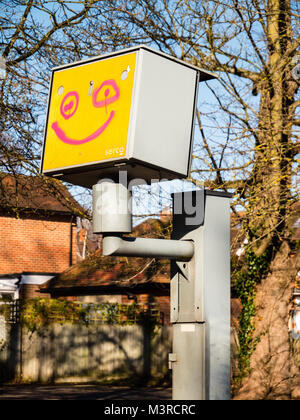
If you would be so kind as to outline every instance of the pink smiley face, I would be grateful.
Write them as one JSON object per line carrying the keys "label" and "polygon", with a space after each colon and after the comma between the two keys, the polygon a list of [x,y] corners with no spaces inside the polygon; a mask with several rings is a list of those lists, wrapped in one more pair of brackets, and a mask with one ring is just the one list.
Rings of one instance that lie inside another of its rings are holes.
{"label": "pink smiley face", "polygon": [[[100,87],[93,92],[92,97],[92,103],[95,108],[100,108],[105,107],[107,114],[107,106],[118,100],[120,96],[120,91],[114,79],[103,81]],[[97,138],[104,132],[111,122],[115,114],[115,110],[112,110],[107,120],[94,132],[85,138],[77,140],[69,137],[59,125],[57,121],[52,124],[52,128],[59,139],[66,144],[75,145],[83,144],[91,141]],[[72,91],[66,94],[61,102],[60,111],[63,118],[67,120],[74,116],[77,111],[80,101],[78,92]],[[98,100],[98,95],[104,87],[107,87],[104,93],[105,99]],[[109,97],[110,92],[110,88],[112,88],[114,92],[113,96]]]}

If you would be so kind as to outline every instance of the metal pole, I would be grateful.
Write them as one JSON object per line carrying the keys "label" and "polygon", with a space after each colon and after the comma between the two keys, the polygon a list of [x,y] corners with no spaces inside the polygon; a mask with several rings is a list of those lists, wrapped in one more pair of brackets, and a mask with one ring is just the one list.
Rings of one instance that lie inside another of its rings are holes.
{"label": "metal pole", "polygon": [[169,364],[173,371],[173,400],[180,400],[225,400],[230,398],[230,223],[229,202],[230,194],[207,191],[197,191],[173,194],[173,231],[171,240],[143,238],[121,237],[121,234],[131,232],[131,221],[130,194],[124,185],[105,182],[93,186],[93,224],[95,233],[103,232],[103,255],[163,258],[172,259],[171,270],[171,321],[173,325],[173,352],[169,356]]}
{"label": "metal pole", "polygon": [[93,186],[93,233],[131,233],[132,230],[131,194],[127,187],[121,184],[100,180],[97,184]]}
{"label": "metal pole", "polygon": [[103,241],[103,255],[107,256],[109,255],[120,256],[143,257],[165,258],[178,260],[179,261],[188,261],[193,257],[194,251],[194,246],[192,241],[187,240],[187,241],[144,238],[140,238],[126,237],[122,238],[117,236],[104,236]]}
{"label": "metal pole", "polygon": [[[196,206],[194,217],[184,212],[173,216],[173,230],[172,237],[178,240],[189,239],[194,241],[194,255],[190,262],[186,263],[186,272],[182,271],[177,263],[172,262],[171,299],[171,321],[173,325],[173,351],[170,355],[169,360],[173,378],[173,400],[230,400],[230,221],[229,194],[206,191],[195,191],[189,197],[183,193],[174,194],[174,201],[184,201],[188,198],[199,204],[202,202],[204,207],[204,218],[197,217],[197,207],[203,206]],[[191,207],[183,205],[183,209]]]}

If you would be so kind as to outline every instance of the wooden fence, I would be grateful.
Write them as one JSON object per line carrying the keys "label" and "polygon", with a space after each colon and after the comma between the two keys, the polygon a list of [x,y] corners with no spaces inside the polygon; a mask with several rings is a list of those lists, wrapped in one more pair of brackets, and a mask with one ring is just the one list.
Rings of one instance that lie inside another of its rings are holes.
{"label": "wooden fence", "polygon": [[15,380],[20,379],[24,381],[40,382],[91,381],[118,378],[128,378],[138,380],[145,383],[151,378],[160,379],[168,375],[168,354],[171,350],[172,339],[171,334],[173,330],[169,327],[159,327],[153,337],[146,328],[139,325],[124,326],[96,324],[82,325],[67,323],[49,325],[38,333],[29,331],[18,324],[5,324],[5,333],[3,333],[3,319],[2,321],[2,341],[0,341],[0,381]]}

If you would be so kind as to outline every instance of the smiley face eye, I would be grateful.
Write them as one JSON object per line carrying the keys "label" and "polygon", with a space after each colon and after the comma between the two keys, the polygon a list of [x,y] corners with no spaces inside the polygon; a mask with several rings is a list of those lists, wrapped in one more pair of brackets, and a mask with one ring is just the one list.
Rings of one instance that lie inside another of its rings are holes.
{"label": "smiley face eye", "polygon": [[72,101],[68,103],[64,106],[64,112],[67,113],[67,111],[71,110],[73,108],[74,104],[74,102]]}
{"label": "smiley face eye", "polygon": [[[107,80],[102,83],[100,87],[94,91],[92,98],[93,104],[95,108],[105,107],[119,99],[120,95],[120,91],[119,88],[116,83],[115,80]],[[97,99],[99,94],[104,87],[108,87],[107,88],[104,93],[105,99],[103,100],[99,100]],[[108,97],[111,91],[111,87],[115,93],[112,97]]]}
{"label": "smiley face eye", "polygon": [[75,91],[73,91],[66,94],[61,103],[60,110],[62,117],[67,120],[73,116],[76,112],[79,104],[79,94]]}

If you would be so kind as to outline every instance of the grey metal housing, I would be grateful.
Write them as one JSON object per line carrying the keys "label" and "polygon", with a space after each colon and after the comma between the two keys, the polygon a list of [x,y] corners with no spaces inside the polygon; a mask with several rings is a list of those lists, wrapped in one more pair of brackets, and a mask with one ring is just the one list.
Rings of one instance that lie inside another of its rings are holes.
{"label": "grey metal housing", "polygon": [[[204,210],[204,219],[197,217],[195,208],[194,223],[185,224],[188,215],[184,213],[173,216],[173,229],[172,238],[176,240],[192,240],[194,244],[194,254],[192,259],[187,263],[184,271],[179,267],[178,263],[172,262],[171,287],[171,319],[174,329],[172,361],[173,377],[173,399],[178,400],[192,399],[221,400],[230,400],[230,199],[231,195],[223,192],[207,191],[192,191],[194,201],[200,203],[203,198]],[[175,193],[174,201],[190,199],[185,193]],[[183,209],[189,207],[182,205]]]}

